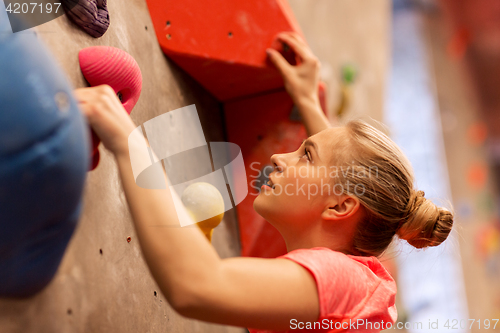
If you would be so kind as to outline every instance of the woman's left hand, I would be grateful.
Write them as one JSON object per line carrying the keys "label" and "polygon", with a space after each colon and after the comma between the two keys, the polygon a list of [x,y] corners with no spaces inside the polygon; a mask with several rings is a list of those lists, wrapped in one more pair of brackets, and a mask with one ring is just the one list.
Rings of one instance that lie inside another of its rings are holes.
{"label": "woman's left hand", "polygon": [[106,84],[94,87],[75,89],[74,94],[78,102],[83,114],[87,117],[88,122],[99,137],[106,148],[116,155],[122,153],[128,153],[128,135],[137,127],[129,116],[112,88]]}
{"label": "woman's left hand", "polygon": [[295,104],[300,104],[304,100],[308,101],[312,100],[318,103],[318,85],[320,78],[320,63],[318,59],[313,53],[307,44],[297,32],[282,32],[277,37],[279,41],[289,46],[300,60],[300,64],[293,66],[275,49],[267,49],[268,55],[271,61],[276,67],[283,77],[285,88],[293,100]]}

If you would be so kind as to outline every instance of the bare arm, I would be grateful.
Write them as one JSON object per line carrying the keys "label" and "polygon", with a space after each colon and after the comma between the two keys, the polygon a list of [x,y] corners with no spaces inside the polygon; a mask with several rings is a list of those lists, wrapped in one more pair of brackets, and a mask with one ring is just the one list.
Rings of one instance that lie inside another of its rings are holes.
{"label": "bare arm", "polygon": [[305,97],[295,102],[295,103],[301,115],[303,123],[309,136],[311,136],[327,128],[332,127],[328,119],[322,110],[318,98],[305,98]]}
{"label": "bare arm", "polygon": [[299,58],[299,64],[295,66],[290,65],[279,52],[273,49],[268,49],[267,52],[270,59],[282,75],[286,89],[295,104],[298,108],[303,120],[303,122],[309,136],[313,135],[327,128],[331,127],[331,125],[321,108],[318,95],[318,89],[320,62],[314,55],[306,44],[297,33],[289,32],[279,34],[278,38],[281,42],[287,44],[295,53]]}
{"label": "bare arm", "polygon": [[[104,86],[93,88],[77,89],[76,94],[83,112],[104,144],[115,156],[124,190],[130,209],[143,255],[150,270],[160,289],[174,309],[183,315],[191,318],[223,324],[256,328],[281,330],[290,329],[290,320],[309,321],[317,320],[319,315],[319,304],[315,281],[306,269],[290,260],[280,259],[231,258],[222,260],[197,227],[180,227],[179,218],[174,207],[174,200],[179,200],[176,194],[166,190],[143,189],[135,184],[129,156],[128,136],[136,126],[128,116],[111,88]],[[180,218],[188,216],[181,212]]]}

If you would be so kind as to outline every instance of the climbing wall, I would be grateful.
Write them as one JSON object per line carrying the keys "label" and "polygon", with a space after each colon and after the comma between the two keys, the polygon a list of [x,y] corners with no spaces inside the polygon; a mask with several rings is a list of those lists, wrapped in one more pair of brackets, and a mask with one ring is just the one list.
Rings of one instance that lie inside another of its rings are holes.
{"label": "climbing wall", "polygon": [[334,115],[341,102],[342,70],[345,66],[352,66],[357,73],[350,87],[350,99],[343,116],[340,120],[356,117],[370,117],[381,122],[383,115],[383,111],[387,73],[390,63],[390,27],[391,1],[385,0],[364,1],[360,0],[317,0],[313,1],[289,0],[290,5],[307,41],[313,52],[321,62],[321,78],[327,85],[327,107],[329,115]]}
{"label": "climbing wall", "polygon": [[[96,169],[89,172],[84,195],[84,209],[77,229],[67,250],[57,275],[49,286],[36,296],[23,300],[0,300],[0,332],[232,332],[242,332],[242,329],[206,324],[181,318],[168,305],[152,279],[142,258],[112,157],[100,146],[100,162]],[[141,97],[130,115],[138,125],[163,113],[194,103],[199,113],[207,141],[232,141],[225,136],[223,114],[219,103],[210,92],[164,56],[161,52],[145,0],[132,0],[125,7],[117,1],[109,1],[110,26],[101,38],[94,39],[78,28],[65,15],[32,30],[47,44],[75,87],[82,87],[86,85],[79,68],[78,53],[83,48],[100,45],[114,46],[127,52],[138,62],[143,78]],[[389,0],[373,0],[368,4],[362,0],[317,1],[293,0],[290,4],[309,44],[322,62],[322,79],[328,84],[328,113],[333,114],[340,101],[340,87],[341,67],[352,63],[359,73],[351,87],[352,99],[345,116],[365,115],[381,120],[383,97],[389,51]],[[220,255],[226,257],[240,255],[240,250],[235,211],[231,210],[225,213],[224,223],[215,230],[213,243]],[[231,42],[238,41],[238,30],[224,30],[224,38]],[[172,30],[169,41],[175,41],[179,37],[173,20],[168,27]],[[292,105],[286,104],[284,113],[290,113],[294,126],[300,127],[298,120],[293,118]],[[269,153],[286,152],[296,147],[282,147]],[[267,140],[256,135],[247,139],[252,142]],[[243,117],[239,122],[248,121]],[[281,96],[284,91],[276,91]]]}
{"label": "climbing wall", "polygon": [[[141,255],[113,157],[100,145],[100,162],[96,169],[88,173],[84,195],[84,208],[76,231],[67,249],[57,274],[48,287],[32,298],[19,300],[0,300],[0,333],[29,332],[207,332],[243,332],[243,329],[202,323],[180,317],[169,306],[153,280]],[[126,7],[120,1],[108,1],[108,8],[111,23],[106,33],[100,38],[92,38],[81,30],[64,15],[54,20],[23,33],[34,33],[46,44],[75,87],[87,86],[80,70],[78,52],[83,48],[100,45],[116,47],[127,52],[137,61],[143,76],[142,93],[131,115],[136,124],[140,124],[161,114],[195,103],[207,141],[225,141],[224,130],[219,102],[203,88],[164,56],[158,44],[146,3],[141,0],[127,1]],[[234,210],[225,213],[224,221],[214,232],[213,243],[221,257],[237,256],[240,251]]]}

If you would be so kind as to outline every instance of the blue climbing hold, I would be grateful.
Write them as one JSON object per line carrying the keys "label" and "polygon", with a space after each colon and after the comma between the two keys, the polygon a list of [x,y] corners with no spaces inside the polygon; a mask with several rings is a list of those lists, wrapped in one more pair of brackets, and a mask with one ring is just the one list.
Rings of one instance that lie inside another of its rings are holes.
{"label": "blue climbing hold", "polygon": [[89,136],[88,129],[72,95],[72,89],[62,70],[58,67],[45,47],[32,32],[12,33],[8,22],[0,11],[0,241],[0,297],[25,297],[33,295],[42,289],[51,281],[57,270],[78,220],[86,172],[89,167]]}

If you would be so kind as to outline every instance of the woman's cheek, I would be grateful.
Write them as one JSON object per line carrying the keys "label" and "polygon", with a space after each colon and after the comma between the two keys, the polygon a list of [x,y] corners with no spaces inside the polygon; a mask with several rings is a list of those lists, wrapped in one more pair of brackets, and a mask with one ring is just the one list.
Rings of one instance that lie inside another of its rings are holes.
{"label": "woman's cheek", "polygon": [[299,178],[295,178],[291,179],[282,179],[278,185],[276,185],[272,192],[272,194],[278,197],[283,198],[289,201],[293,202],[297,198],[302,198],[307,195],[307,183],[305,179]]}

